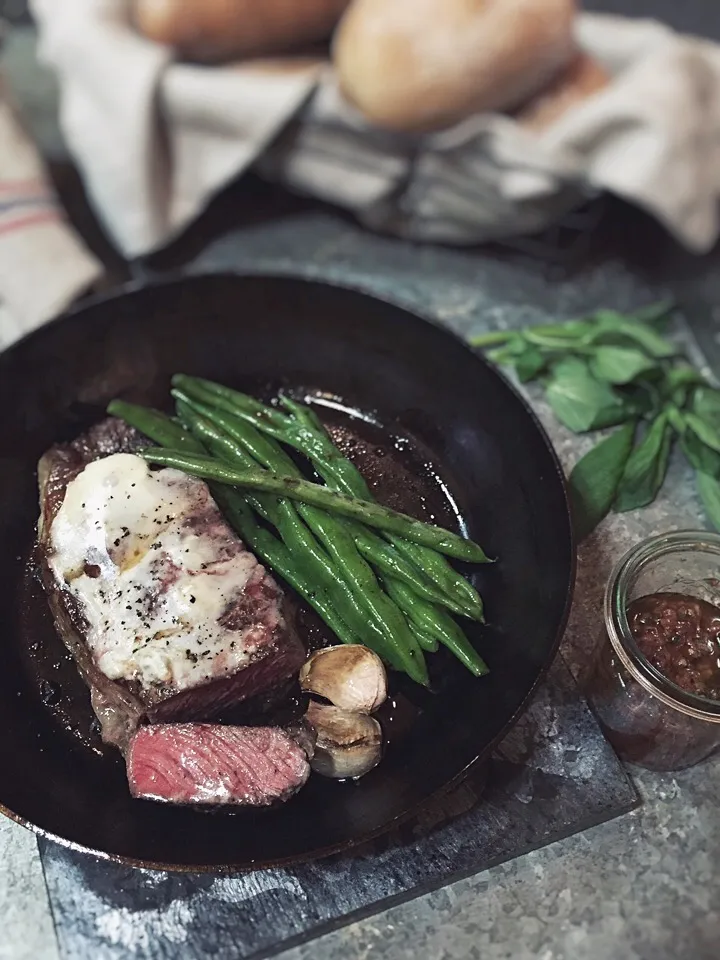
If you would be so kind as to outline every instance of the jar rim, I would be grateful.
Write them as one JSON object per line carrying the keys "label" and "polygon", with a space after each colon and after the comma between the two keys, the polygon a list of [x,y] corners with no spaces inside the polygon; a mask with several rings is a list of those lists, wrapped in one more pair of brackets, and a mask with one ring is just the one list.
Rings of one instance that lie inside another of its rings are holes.
{"label": "jar rim", "polygon": [[684,690],[657,670],[638,648],[630,630],[624,594],[628,583],[651,561],[686,548],[717,554],[720,561],[720,534],[706,531],[684,530],[650,537],[628,550],[615,566],[606,587],[604,609],[605,623],[613,649],[629,673],[649,692],[668,706],[684,714],[706,721],[720,723],[720,702]]}

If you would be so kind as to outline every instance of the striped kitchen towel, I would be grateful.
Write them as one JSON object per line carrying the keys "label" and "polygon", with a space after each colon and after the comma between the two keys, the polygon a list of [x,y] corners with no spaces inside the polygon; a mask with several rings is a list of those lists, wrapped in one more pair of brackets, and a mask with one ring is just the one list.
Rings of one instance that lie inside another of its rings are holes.
{"label": "striped kitchen towel", "polygon": [[6,92],[0,84],[0,350],[61,311],[101,274],[101,266],[75,235],[63,216],[38,153],[13,110]]}

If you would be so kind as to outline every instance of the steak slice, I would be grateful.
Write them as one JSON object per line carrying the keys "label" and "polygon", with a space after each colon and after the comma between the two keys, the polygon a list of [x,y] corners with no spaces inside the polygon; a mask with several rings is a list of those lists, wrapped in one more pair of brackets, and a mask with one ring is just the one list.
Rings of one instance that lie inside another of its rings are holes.
{"label": "steak slice", "polygon": [[45,453],[39,464],[40,503],[39,548],[42,575],[57,628],[91,691],[92,706],[101,724],[103,739],[123,749],[139,723],[208,720],[247,698],[271,694],[299,670],[305,656],[280,587],[225,523],[205,483],[174,470],[153,470],[134,453],[147,443],[123,422],[109,418],[69,445],[58,446]]}
{"label": "steak slice", "polygon": [[267,806],[286,800],[300,789],[308,779],[310,768],[307,752],[289,732],[277,727],[237,727],[206,724],[161,724],[141,727],[132,738],[126,756],[128,782],[133,797],[178,804]]}

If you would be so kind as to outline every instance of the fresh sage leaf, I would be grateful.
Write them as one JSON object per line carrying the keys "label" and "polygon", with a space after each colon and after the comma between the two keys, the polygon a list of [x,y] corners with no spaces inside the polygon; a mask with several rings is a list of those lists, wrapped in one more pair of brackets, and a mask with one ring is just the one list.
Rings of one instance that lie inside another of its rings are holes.
{"label": "fresh sage leaf", "polygon": [[694,431],[686,430],[681,439],[681,447],[688,461],[695,470],[715,477],[720,478],[720,453],[703,443]]}
{"label": "fresh sage leaf", "polygon": [[633,422],[621,427],[595,445],[575,466],[570,475],[569,486],[573,523],[577,539],[581,541],[591,532],[610,510],[632,448],[635,426]]}
{"label": "fresh sage leaf", "polygon": [[549,351],[561,352],[574,350],[581,344],[577,337],[557,334],[551,334],[543,333],[536,328],[529,328],[524,333],[525,339],[529,343]]}
{"label": "fresh sage leaf", "polygon": [[715,477],[699,471],[696,475],[696,483],[699,495],[708,518],[716,530],[720,530],[720,480]]}
{"label": "fresh sage leaf", "polygon": [[710,426],[720,435],[720,391],[711,388],[705,385],[696,389],[694,393],[692,407],[694,413]]}
{"label": "fresh sage leaf", "polygon": [[527,343],[525,335],[521,332],[516,332],[511,338],[508,343],[508,349],[515,357],[520,356],[527,350]]}
{"label": "fresh sage leaf", "polygon": [[522,355],[527,348],[525,341],[521,333],[513,333],[508,337],[503,345],[498,348],[489,351],[487,355],[490,360],[497,364],[504,365],[514,363],[516,358]]}
{"label": "fresh sage leaf", "polygon": [[534,334],[549,338],[556,338],[566,340],[570,339],[577,340],[582,339],[593,331],[593,324],[588,321],[568,321],[564,323],[540,325],[532,327],[526,332],[533,332]]}
{"label": "fresh sage leaf", "polygon": [[605,346],[601,345],[597,347],[590,361],[590,370],[596,379],[619,385],[627,384],[643,373],[650,371],[656,367],[655,361],[648,357],[642,351],[609,345]]}
{"label": "fresh sage leaf", "polygon": [[666,382],[668,387],[671,391],[681,387],[690,386],[704,385],[705,381],[701,374],[694,368],[688,365],[683,365],[669,370],[666,375]]}
{"label": "fresh sage leaf", "polygon": [[486,355],[489,360],[493,363],[501,366],[513,363],[516,356],[506,347],[500,347],[500,348],[489,350]]}
{"label": "fresh sage leaf", "polygon": [[660,393],[656,384],[650,380],[641,379],[622,388],[622,399],[625,406],[633,412],[637,418],[643,417],[649,418],[657,414],[663,405]]}
{"label": "fresh sage leaf", "polygon": [[633,389],[631,393],[626,390],[622,392],[628,394],[627,400],[628,404],[632,401],[643,415],[655,414],[663,408],[663,395],[659,384],[651,379],[646,379],[642,378],[629,386]]}
{"label": "fresh sage leaf", "polygon": [[720,453],[720,433],[711,423],[692,412],[689,411],[685,413],[685,420],[687,425],[699,438],[705,445]]}
{"label": "fresh sage leaf", "polygon": [[677,406],[672,405],[667,408],[666,412],[669,424],[674,429],[677,434],[681,436],[685,433],[686,425],[686,420],[684,414]]}
{"label": "fresh sage leaf", "polygon": [[596,328],[591,338],[592,343],[619,343],[624,346],[628,345],[640,347],[649,356],[658,359],[665,359],[675,356],[678,351],[676,346],[670,341],[662,336],[652,327],[633,318],[611,311],[599,311],[596,315]]}
{"label": "fresh sage leaf", "polygon": [[667,415],[663,413],[652,422],[642,440],[629,457],[618,490],[614,506],[617,512],[624,512],[645,506],[654,500],[666,476],[672,440],[672,434],[669,428]]}
{"label": "fresh sage leaf", "polygon": [[575,432],[584,432],[599,425],[598,419],[611,417],[614,412],[618,416],[623,416],[623,404],[608,384],[597,381],[590,373],[587,363],[579,358],[568,358],[553,365],[551,378],[546,391],[547,400],[556,416],[566,427]]}
{"label": "fresh sage leaf", "polygon": [[601,409],[593,420],[590,429],[595,430],[604,429],[636,420],[638,415],[634,406],[625,404],[618,399],[611,404]]}
{"label": "fresh sage leaf", "polygon": [[695,387],[706,382],[697,370],[689,366],[682,366],[666,371],[663,386],[663,392],[665,397],[678,407],[684,407],[687,402],[690,391]]}
{"label": "fresh sage leaf", "polygon": [[632,314],[633,318],[640,323],[655,324],[668,319],[675,307],[674,301],[670,299],[665,300],[649,305],[643,308],[635,309]]}
{"label": "fresh sage leaf", "polygon": [[474,347],[484,349],[506,344],[513,336],[518,336],[513,331],[501,330],[493,330],[471,335],[468,339],[469,344]]}
{"label": "fresh sage leaf", "polygon": [[688,397],[689,387],[682,386],[684,387],[679,387],[672,391],[669,398],[677,408],[682,408],[686,405]]}
{"label": "fresh sage leaf", "polygon": [[515,361],[515,370],[520,381],[524,383],[534,379],[545,369],[547,361],[545,357],[533,346],[528,346],[524,352]]}

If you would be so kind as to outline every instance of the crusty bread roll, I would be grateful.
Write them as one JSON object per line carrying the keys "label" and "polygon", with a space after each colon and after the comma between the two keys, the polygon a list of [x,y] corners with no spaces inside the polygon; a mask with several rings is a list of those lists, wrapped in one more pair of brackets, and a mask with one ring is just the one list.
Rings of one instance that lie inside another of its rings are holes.
{"label": "crusty bread roll", "polygon": [[174,47],[182,56],[201,61],[216,61],[275,53],[329,38],[339,18],[347,7],[349,0],[133,0],[132,18],[138,29],[149,39]]}
{"label": "crusty bread roll", "polygon": [[579,53],[568,68],[556,77],[547,88],[518,111],[516,118],[520,124],[536,132],[541,132],[578,104],[608,85],[611,80],[610,76],[596,60],[587,54]]}
{"label": "crusty bread roll", "polygon": [[340,85],[346,97],[375,125],[403,131],[427,131],[444,128],[474,113],[514,109],[543,87],[574,55],[573,26],[576,0],[354,0],[341,22],[334,39],[334,59]]}

